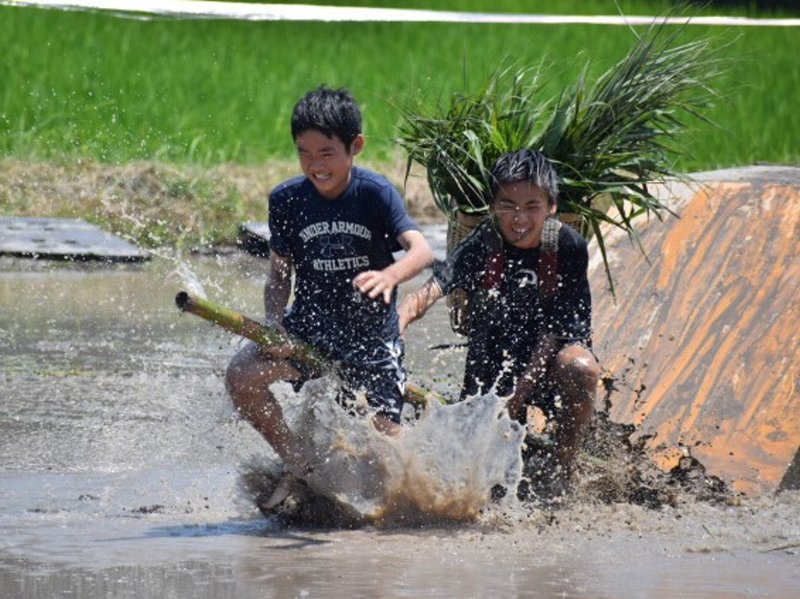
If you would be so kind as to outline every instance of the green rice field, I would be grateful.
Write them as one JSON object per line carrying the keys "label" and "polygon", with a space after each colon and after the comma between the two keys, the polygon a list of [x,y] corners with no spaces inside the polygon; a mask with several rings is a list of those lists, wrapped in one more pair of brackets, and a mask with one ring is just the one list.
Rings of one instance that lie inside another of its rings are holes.
{"label": "green rice field", "polygon": [[[205,166],[230,162],[251,164],[294,155],[287,124],[293,104],[305,91],[322,83],[350,88],[363,106],[371,161],[395,161],[401,155],[394,142],[398,120],[397,107],[419,96],[435,101],[467,86],[477,86],[500,64],[544,64],[543,101],[571,82],[588,61],[590,79],[624,56],[634,40],[628,27],[584,25],[497,25],[384,23],[239,22],[228,20],[123,18],[100,12],[62,11],[0,6],[0,157],[42,161],[84,159],[115,165],[141,160]],[[717,126],[695,121],[683,140],[678,166],[687,172],[756,162],[800,164],[800,112],[796,107],[800,85],[800,28],[689,26],[685,36],[710,36],[717,51],[730,62],[726,75],[717,80],[718,102],[706,114]],[[483,11],[617,14],[615,2],[545,2],[469,0],[436,3],[423,0],[387,2],[349,0],[338,4]],[[620,2],[626,14],[664,14],[669,2]]]}

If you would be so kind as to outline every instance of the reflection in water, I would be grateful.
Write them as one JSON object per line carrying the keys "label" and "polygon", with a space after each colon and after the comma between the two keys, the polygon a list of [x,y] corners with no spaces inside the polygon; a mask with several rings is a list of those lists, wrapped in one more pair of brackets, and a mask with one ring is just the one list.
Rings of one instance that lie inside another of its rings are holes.
{"label": "reflection in water", "polygon": [[[790,597],[800,588],[797,544],[800,540],[800,495],[789,493],[747,502],[741,507],[686,503],[654,510],[635,505],[598,503],[587,499],[555,509],[457,525],[348,530],[288,530],[261,516],[239,489],[241,464],[275,459],[264,442],[233,414],[220,377],[240,341],[195,318],[179,314],[172,300],[181,283],[164,278],[176,265],[157,259],[148,265],[107,267],[0,260],[0,597],[209,597],[363,596],[724,597]],[[244,256],[192,259],[191,268],[212,298],[257,318],[262,312],[263,262]],[[411,377],[451,393],[458,382],[463,352],[429,350],[429,346],[459,341],[449,332],[443,307],[438,304],[406,341]]]}

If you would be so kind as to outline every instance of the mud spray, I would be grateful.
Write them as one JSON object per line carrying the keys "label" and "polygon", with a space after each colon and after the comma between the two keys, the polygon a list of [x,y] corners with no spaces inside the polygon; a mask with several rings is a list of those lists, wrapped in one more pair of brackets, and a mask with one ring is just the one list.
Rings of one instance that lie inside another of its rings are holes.
{"label": "mud spray", "polygon": [[[490,395],[448,406],[432,402],[418,418],[408,417],[401,434],[392,438],[375,430],[371,418],[352,416],[336,402],[341,383],[332,375],[307,382],[297,394],[289,384],[277,383],[272,388],[283,408],[287,425],[304,443],[302,478],[308,490],[299,502],[307,502],[317,495],[328,500],[327,507],[317,501],[314,509],[331,512],[305,515],[317,521],[329,517],[340,522],[372,523],[384,526],[403,525],[435,521],[469,521],[477,519],[490,500],[490,490],[497,485],[516,489],[522,470],[520,450],[525,430],[506,416],[504,401]],[[263,484],[276,480],[263,470]],[[250,472],[251,483],[258,468]]]}
{"label": "mud spray", "polygon": [[[368,524],[390,527],[469,522],[509,523],[561,509],[575,503],[627,503],[653,509],[698,501],[731,505],[741,501],[719,479],[707,476],[701,464],[688,455],[672,472],[662,472],[648,459],[642,443],[630,443],[632,427],[611,422],[606,411],[597,411],[578,455],[570,493],[546,502],[521,502],[514,491],[523,479],[522,451],[526,430],[507,416],[504,399],[488,395],[449,405],[432,402],[416,416],[407,411],[402,434],[392,438],[376,431],[369,418],[352,416],[335,401],[341,384],[333,375],[307,382],[297,394],[289,384],[277,383],[271,388],[282,405],[288,426],[304,443],[303,467],[292,471],[297,478],[287,499],[271,513],[286,525],[305,527],[356,527]],[[253,460],[241,466],[241,491],[256,502],[270,495],[286,473],[280,464]],[[507,492],[492,493],[500,486]]]}
{"label": "mud spray", "polygon": [[[597,411],[585,436],[568,493],[542,501],[519,501],[515,490],[526,481],[523,459],[526,430],[507,416],[504,399],[491,394],[445,405],[431,400],[423,411],[407,403],[402,434],[391,438],[374,429],[365,398],[355,407],[361,417],[355,417],[336,402],[342,385],[333,374],[309,381],[296,393],[288,383],[275,383],[272,390],[280,402],[289,428],[303,443],[302,465],[291,469],[296,480],[286,501],[271,512],[287,525],[314,527],[356,527],[368,524],[391,527],[479,521],[501,523],[525,519],[534,511],[561,509],[571,504],[626,503],[653,509],[695,501],[734,505],[742,501],[720,479],[706,475],[703,466],[688,453],[672,472],[661,472],[649,458],[644,447],[646,437],[631,443],[634,427],[612,422],[608,416],[615,389],[613,380],[605,380],[604,408]],[[246,463],[240,467],[240,485],[245,497],[258,504],[270,496],[287,472],[279,462],[265,463],[263,459]],[[204,284],[180,256],[161,256],[172,268],[165,278],[179,281],[191,294],[206,298]]]}

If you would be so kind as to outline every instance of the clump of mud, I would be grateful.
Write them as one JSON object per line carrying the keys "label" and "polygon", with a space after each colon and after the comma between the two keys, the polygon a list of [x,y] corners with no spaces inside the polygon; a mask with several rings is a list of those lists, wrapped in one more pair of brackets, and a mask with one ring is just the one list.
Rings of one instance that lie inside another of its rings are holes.
{"label": "clump of mud", "polygon": [[279,484],[287,477],[291,476],[279,462],[267,462],[257,459],[252,459],[240,466],[238,483],[240,496],[248,503],[257,507],[265,517],[277,519],[282,525],[297,528],[324,529],[353,529],[366,525],[368,521],[357,516],[353,511],[322,495],[315,493],[301,481],[293,479],[289,495],[271,510],[264,507],[272,496]]}
{"label": "clump of mud", "polygon": [[703,465],[690,455],[686,455],[672,471],[664,472],[654,464],[645,451],[648,436],[642,436],[631,442],[635,429],[634,425],[615,423],[609,417],[613,380],[604,381],[606,392],[603,410],[596,412],[585,438],[576,462],[573,495],[574,500],[583,502],[624,503],[639,505],[653,509],[659,509],[665,506],[676,507],[682,503],[700,501],[723,505],[736,503],[736,496],[721,479],[707,474]]}
{"label": "clump of mud", "polygon": [[736,501],[734,494],[721,479],[706,474],[704,466],[692,456],[685,456],[671,472],[663,472],[650,459],[644,449],[647,438],[643,437],[631,442],[634,426],[611,422],[606,411],[596,414],[577,460],[573,494],[576,501],[598,501],[604,503],[628,503],[656,509],[666,506],[677,507],[681,503],[689,501],[702,501],[718,504],[730,504]]}

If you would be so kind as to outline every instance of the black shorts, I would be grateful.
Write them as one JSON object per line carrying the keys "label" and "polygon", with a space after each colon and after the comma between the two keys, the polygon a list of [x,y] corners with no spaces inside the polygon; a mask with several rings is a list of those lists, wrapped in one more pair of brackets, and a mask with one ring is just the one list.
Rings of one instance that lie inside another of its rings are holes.
{"label": "black shorts", "polygon": [[[337,397],[338,402],[349,412],[356,413],[357,394],[363,393],[369,406],[376,409],[378,413],[395,422],[400,422],[405,388],[405,371],[403,367],[404,349],[403,341],[399,337],[392,341],[387,341],[384,348],[373,358],[360,363],[337,362],[334,366],[334,372],[343,382],[342,388]],[[301,378],[289,381],[297,393],[306,381],[321,375],[299,360],[290,359],[291,364],[301,373]]]}

